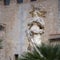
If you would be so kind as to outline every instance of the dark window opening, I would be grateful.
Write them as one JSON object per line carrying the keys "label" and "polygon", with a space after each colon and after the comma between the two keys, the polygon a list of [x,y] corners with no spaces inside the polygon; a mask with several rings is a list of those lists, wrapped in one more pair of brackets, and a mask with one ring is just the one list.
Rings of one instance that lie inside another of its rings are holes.
{"label": "dark window opening", "polygon": [[33,1],[37,1],[35,0],[30,0]]}
{"label": "dark window opening", "polygon": [[17,0],[17,3],[23,3],[23,0]]}
{"label": "dark window opening", "polygon": [[9,5],[10,4],[10,0],[4,0],[4,5]]}
{"label": "dark window opening", "polygon": [[18,54],[15,54],[15,60],[18,60]]}
{"label": "dark window opening", "polygon": [[4,26],[0,25],[0,31],[2,31],[6,28]]}

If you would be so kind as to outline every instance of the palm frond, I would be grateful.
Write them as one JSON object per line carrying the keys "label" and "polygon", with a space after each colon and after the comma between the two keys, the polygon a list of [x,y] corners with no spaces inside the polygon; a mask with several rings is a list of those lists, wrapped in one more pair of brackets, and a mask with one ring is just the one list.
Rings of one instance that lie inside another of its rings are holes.
{"label": "palm frond", "polygon": [[42,46],[36,46],[39,51],[41,52],[44,57],[42,58],[36,50],[35,48],[32,52],[27,52],[20,57],[19,60],[60,60],[60,45],[52,46],[43,44]]}
{"label": "palm frond", "polygon": [[2,49],[2,39],[0,39],[0,49]]}

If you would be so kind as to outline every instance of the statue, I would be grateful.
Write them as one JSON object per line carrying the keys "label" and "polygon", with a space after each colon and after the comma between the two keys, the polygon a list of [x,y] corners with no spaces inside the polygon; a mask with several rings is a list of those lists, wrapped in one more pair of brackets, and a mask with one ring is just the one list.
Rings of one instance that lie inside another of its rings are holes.
{"label": "statue", "polygon": [[35,47],[38,53],[41,55],[41,53],[37,50],[36,45],[39,46],[41,45],[41,36],[44,32],[44,27],[45,23],[43,19],[44,16],[45,18],[45,15],[46,11],[40,11],[40,9],[39,8],[35,8],[33,5],[33,11],[29,12],[31,15],[33,19],[28,23],[27,34],[27,36],[29,43],[28,49],[31,50],[32,50],[32,47]]}

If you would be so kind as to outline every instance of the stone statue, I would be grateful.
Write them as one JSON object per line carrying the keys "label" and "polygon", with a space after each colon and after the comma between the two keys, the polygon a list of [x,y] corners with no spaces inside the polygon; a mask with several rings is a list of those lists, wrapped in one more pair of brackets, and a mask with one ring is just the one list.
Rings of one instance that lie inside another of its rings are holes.
{"label": "stone statue", "polygon": [[[41,36],[44,32],[44,27],[45,23],[43,19],[44,16],[45,18],[45,13],[47,12],[43,11],[39,11],[41,10],[38,8],[33,7],[33,11],[30,12],[31,16],[32,16],[32,20],[28,23],[27,36],[29,43],[28,49],[31,50],[32,47],[35,47],[36,49],[36,45],[40,46],[41,44]],[[39,53],[41,55],[39,51],[37,50]]]}

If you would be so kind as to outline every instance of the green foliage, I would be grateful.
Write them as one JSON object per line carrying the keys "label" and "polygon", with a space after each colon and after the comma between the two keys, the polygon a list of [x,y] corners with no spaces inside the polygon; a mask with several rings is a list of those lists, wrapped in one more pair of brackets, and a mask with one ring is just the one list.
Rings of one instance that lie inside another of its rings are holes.
{"label": "green foliage", "polygon": [[0,49],[2,49],[2,39],[0,39]]}
{"label": "green foliage", "polygon": [[20,60],[60,60],[60,45],[52,46],[48,45],[44,45],[43,43],[43,45],[39,47],[37,45],[38,50],[41,52],[44,57],[41,57],[38,52],[34,49],[35,50],[31,52],[27,52],[22,55],[21,56],[19,59]]}

